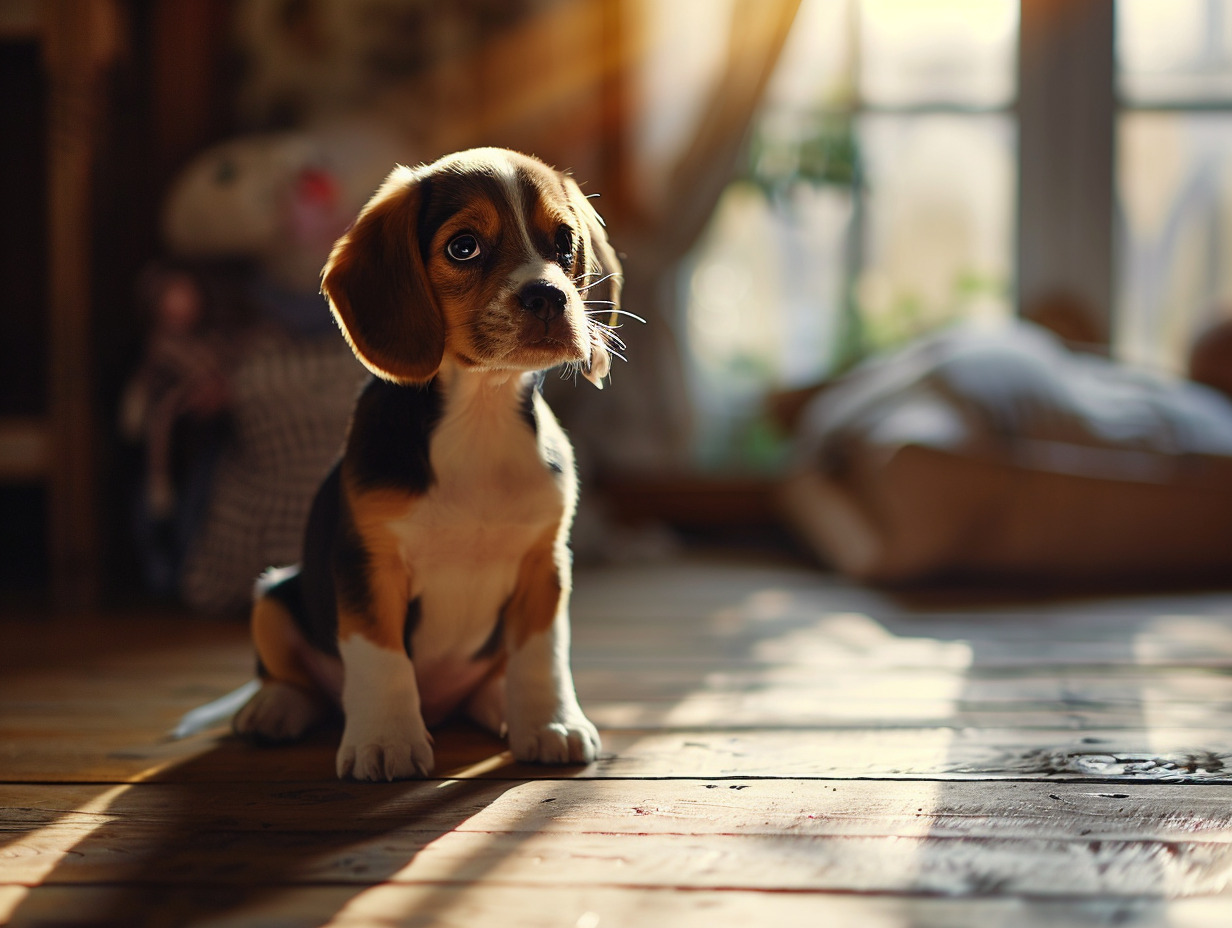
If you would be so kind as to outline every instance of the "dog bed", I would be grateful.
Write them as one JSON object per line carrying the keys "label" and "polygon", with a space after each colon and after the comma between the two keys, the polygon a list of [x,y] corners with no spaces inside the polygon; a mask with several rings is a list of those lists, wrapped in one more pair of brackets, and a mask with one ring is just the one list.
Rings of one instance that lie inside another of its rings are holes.
{"label": "dog bed", "polygon": [[1216,390],[1188,381],[1154,376],[1097,356],[1071,352],[1046,331],[1023,322],[991,330],[964,326],[928,337],[893,355],[870,361],[822,391],[805,409],[798,427],[794,464],[781,489],[785,515],[820,557],[856,578],[883,583],[905,583],[958,574],[1046,577],[1068,580],[1209,574],[1232,576],[1232,400]]}

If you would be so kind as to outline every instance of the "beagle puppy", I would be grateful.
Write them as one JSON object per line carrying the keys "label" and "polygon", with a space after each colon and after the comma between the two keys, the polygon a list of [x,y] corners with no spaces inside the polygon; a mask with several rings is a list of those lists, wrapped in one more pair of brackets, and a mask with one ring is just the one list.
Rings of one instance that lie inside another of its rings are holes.
{"label": "beagle puppy", "polygon": [[572,178],[533,158],[502,149],[477,149],[450,155],[428,166],[395,169],[335,246],[323,272],[323,291],[352,349],[373,375],[357,399],[341,459],[323,482],[311,508],[300,565],[269,571],[258,582],[251,620],[262,685],[232,721],[235,732],[266,741],[294,740],[339,705],[346,721],[335,765],[339,776],[375,781],[428,776],[434,768],[431,726],[459,711],[507,739],[518,761],[577,764],[594,760],[600,739],[576,699],[569,661],[570,530],[578,489],[571,446],[539,391],[543,371],[564,365],[600,387],[619,342],[614,329],[622,277],[600,218]]}

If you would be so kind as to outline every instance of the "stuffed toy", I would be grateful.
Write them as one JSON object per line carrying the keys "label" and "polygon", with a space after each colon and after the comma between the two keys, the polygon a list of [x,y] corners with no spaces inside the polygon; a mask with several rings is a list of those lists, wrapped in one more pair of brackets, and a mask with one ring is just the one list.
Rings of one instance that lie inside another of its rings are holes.
{"label": "stuffed toy", "polygon": [[169,251],[180,259],[245,259],[256,268],[250,295],[262,321],[271,321],[298,333],[316,333],[332,328],[332,320],[320,292],[320,272],[332,246],[395,163],[421,160],[403,145],[373,126],[350,121],[310,130],[247,136],[224,142],[201,153],[177,176],[166,197],[162,220],[164,242]]}

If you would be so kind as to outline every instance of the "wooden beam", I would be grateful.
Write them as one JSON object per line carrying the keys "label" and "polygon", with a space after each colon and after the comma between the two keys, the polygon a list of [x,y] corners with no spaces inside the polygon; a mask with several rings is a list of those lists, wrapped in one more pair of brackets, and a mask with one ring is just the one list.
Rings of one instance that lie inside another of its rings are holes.
{"label": "wooden beam", "polygon": [[50,0],[43,6],[45,61],[49,79],[48,212],[49,318],[49,410],[51,457],[49,473],[50,557],[54,601],[61,606],[79,606],[97,600],[100,576],[95,474],[95,393],[91,331],[92,309],[91,239],[92,231],[92,173],[102,96],[100,81],[104,67],[114,57],[118,35],[117,15],[111,0]]}
{"label": "wooden beam", "polygon": [[1114,63],[1114,0],[1022,0],[1019,54],[1019,155],[1020,163],[1017,300],[1020,311],[1062,296],[1082,307],[1094,332],[1106,343],[1110,333],[1113,302],[1113,234],[1115,130]]}

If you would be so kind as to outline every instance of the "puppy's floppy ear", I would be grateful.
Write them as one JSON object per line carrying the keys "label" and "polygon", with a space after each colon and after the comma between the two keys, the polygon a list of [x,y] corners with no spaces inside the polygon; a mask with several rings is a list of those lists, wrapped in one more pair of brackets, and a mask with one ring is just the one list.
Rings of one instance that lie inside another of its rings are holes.
{"label": "puppy's floppy ear", "polygon": [[445,322],[427,277],[418,237],[420,208],[428,181],[409,168],[396,168],[360,213],[351,229],[338,240],[323,271],[322,289],[355,355],[377,376],[397,382],[413,383],[429,381],[440,367],[445,347]]}
{"label": "puppy's floppy ear", "polygon": [[[572,177],[565,176],[565,184],[572,204],[583,224],[580,261],[582,276],[578,282],[581,297],[598,321],[606,318],[600,313],[607,308],[606,323],[613,326],[617,321],[623,278],[621,264],[608,239],[604,222]],[[591,344],[591,354],[588,367],[583,373],[586,378],[601,389],[603,377],[610,371],[610,357],[606,341],[599,330],[595,330]]]}

